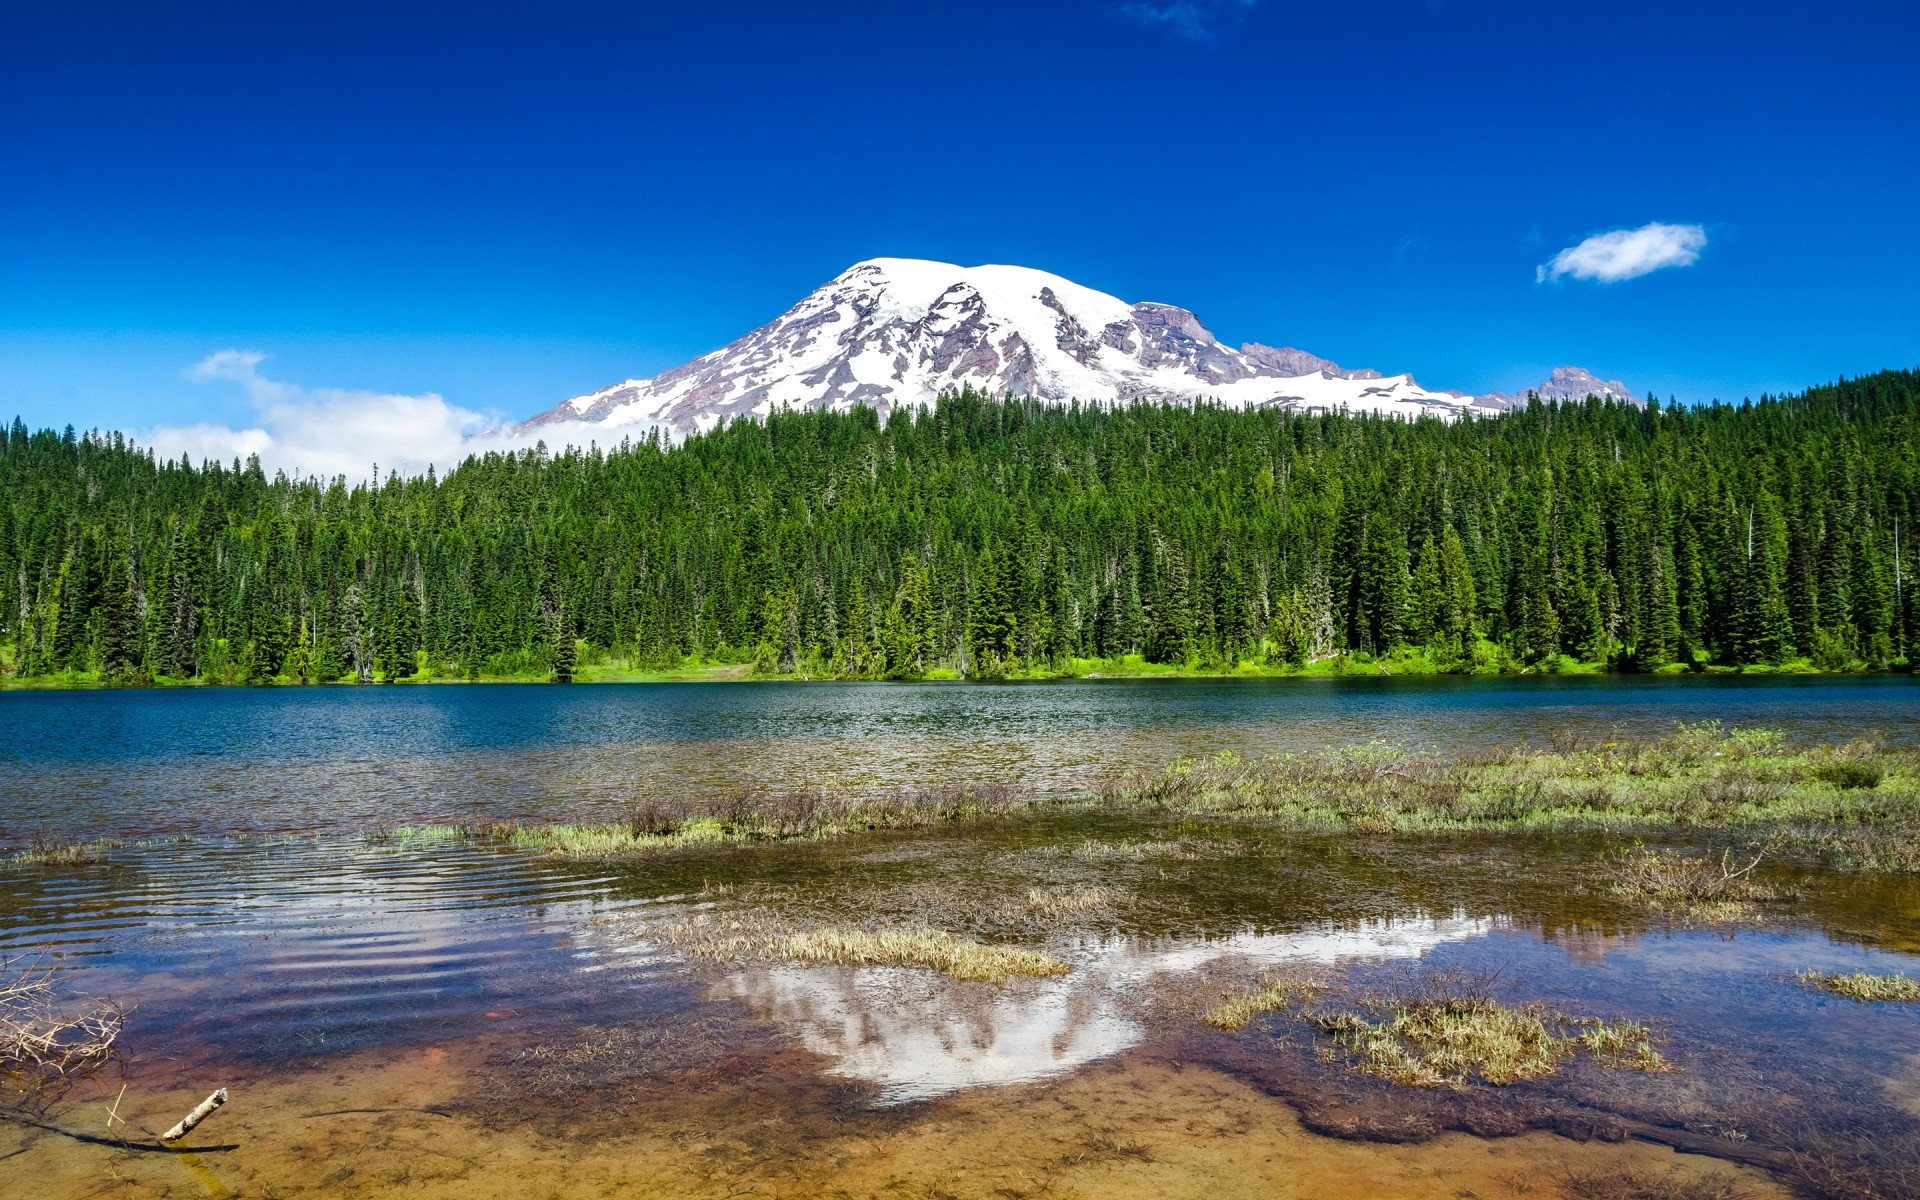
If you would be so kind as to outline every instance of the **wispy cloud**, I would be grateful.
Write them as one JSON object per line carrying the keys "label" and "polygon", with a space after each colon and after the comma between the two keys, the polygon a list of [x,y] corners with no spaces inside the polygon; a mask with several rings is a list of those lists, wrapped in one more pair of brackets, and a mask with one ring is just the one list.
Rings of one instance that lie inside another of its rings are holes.
{"label": "wispy cloud", "polygon": [[1239,23],[1260,0],[1131,0],[1117,9],[1121,15],[1145,27],[1163,30],[1191,41],[1209,41],[1218,33]]}
{"label": "wispy cloud", "polygon": [[1653,222],[1634,229],[1621,229],[1593,235],[1575,245],[1562,250],[1536,269],[1536,282],[1547,282],[1569,277],[1608,284],[1642,276],[1664,268],[1689,266],[1696,262],[1708,239],[1702,225],[1676,225]]}
{"label": "wispy cloud", "polygon": [[[186,370],[191,381],[236,383],[245,389],[259,423],[240,429],[219,425],[162,426],[133,436],[166,460],[244,459],[257,454],[267,471],[284,470],[291,476],[370,478],[374,465],[406,475],[422,473],[431,465],[444,472],[471,454],[529,448],[541,440],[553,449],[608,441],[606,429],[583,421],[551,425],[529,432],[495,418],[448,403],[438,394],[411,395],[331,388],[307,388],[269,378],[258,370],[268,355],[254,350],[222,349]],[[619,433],[645,437],[647,427],[622,428]]]}

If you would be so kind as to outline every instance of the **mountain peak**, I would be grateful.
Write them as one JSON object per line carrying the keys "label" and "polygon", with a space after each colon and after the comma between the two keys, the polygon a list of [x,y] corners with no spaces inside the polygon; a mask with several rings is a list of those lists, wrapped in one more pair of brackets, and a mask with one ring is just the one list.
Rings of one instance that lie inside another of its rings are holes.
{"label": "mountain peak", "polygon": [[[1430,391],[1407,375],[1348,369],[1299,349],[1246,343],[1236,350],[1220,343],[1192,311],[1160,302],[1131,303],[1035,268],[994,264],[969,267],[921,259],[882,257],[855,263],[766,325],[711,353],[649,379],[634,379],[557,405],[526,424],[589,420],[612,427],[642,425],[686,434],[738,416],[764,416],[777,408],[891,408],[930,404],[941,394],[968,386],[989,394],[1097,404],[1208,399],[1231,405],[1306,411],[1359,410],[1412,418],[1504,409],[1512,398]],[[1561,368],[1543,386],[1577,390],[1593,377],[1575,368]],[[1607,394],[1629,396],[1619,384],[1606,384]]]}

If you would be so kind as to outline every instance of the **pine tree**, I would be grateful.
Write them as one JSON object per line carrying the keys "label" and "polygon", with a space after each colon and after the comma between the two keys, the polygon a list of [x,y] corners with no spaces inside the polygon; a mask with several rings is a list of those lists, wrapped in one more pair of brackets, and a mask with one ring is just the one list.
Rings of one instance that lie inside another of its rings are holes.
{"label": "pine tree", "polygon": [[176,521],[173,528],[169,557],[171,568],[165,605],[165,623],[160,660],[162,672],[177,678],[191,678],[199,673],[197,646],[199,619],[193,587],[193,574],[189,548],[194,539],[183,537],[181,525]]}
{"label": "pine tree", "polygon": [[1440,650],[1445,640],[1452,637],[1451,600],[1442,568],[1440,550],[1430,534],[1423,541],[1411,579],[1408,609],[1407,635],[1414,644]]}
{"label": "pine tree", "polygon": [[1006,557],[989,549],[978,559],[974,591],[968,606],[967,632],[968,672],[971,677],[982,679],[1002,678],[1017,668],[1017,623],[1014,610],[1013,566]]}
{"label": "pine tree", "polygon": [[343,598],[341,624],[348,662],[356,683],[369,683],[373,681],[374,651],[372,632],[367,621],[362,591],[356,582],[348,588]]}
{"label": "pine tree", "polygon": [[1479,601],[1474,577],[1464,544],[1457,531],[1450,524],[1443,531],[1439,549],[1441,582],[1446,599],[1444,628],[1448,649],[1466,652],[1474,633],[1474,623]]}
{"label": "pine tree", "polygon": [[100,653],[102,678],[125,684],[136,680],[144,655],[140,627],[136,616],[130,564],[125,554],[115,554],[107,571],[100,607]]}

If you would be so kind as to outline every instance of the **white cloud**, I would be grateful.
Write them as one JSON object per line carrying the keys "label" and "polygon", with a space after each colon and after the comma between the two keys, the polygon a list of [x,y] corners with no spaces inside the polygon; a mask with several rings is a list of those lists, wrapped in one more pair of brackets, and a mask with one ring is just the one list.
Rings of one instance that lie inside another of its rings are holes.
{"label": "white cloud", "polygon": [[[411,395],[328,388],[309,389],[267,378],[258,369],[267,356],[259,351],[222,349],[186,370],[189,380],[236,383],[244,387],[260,423],[243,429],[211,424],[159,427],[133,436],[165,461],[245,458],[257,454],[267,471],[283,470],[290,476],[369,478],[376,462],[382,473],[422,474],[430,464],[443,473],[471,454],[529,448],[543,440],[550,449],[608,443],[607,429],[588,422],[569,422],[526,431],[492,417],[453,405],[437,394]],[[620,436],[646,437],[648,426],[626,426]]]}
{"label": "white cloud", "polygon": [[1706,231],[1700,225],[1674,225],[1652,222],[1640,227],[1597,234],[1561,251],[1536,270],[1536,282],[1554,281],[1566,276],[1605,283],[1618,282],[1642,276],[1662,268],[1692,266],[1707,243]]}
{"label": "white cloud", "polygon": [[1260,0],[1164,0],[1160,2],[1134,0],[1119,7],[1120,14],[1146,27],[1164,29],[1180,37],[1195,41],[1208,41],[1219,31],[1237,24]]}

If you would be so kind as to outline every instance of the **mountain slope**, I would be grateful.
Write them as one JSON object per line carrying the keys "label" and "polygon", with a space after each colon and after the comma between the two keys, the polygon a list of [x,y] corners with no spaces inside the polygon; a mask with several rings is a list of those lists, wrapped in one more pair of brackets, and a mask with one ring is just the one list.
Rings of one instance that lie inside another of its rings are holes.
{"label": "mountain slope", "polygon": [[964,267],[922,260],[882,258],[856,264],[770,323],[713,352],[650,379],[636,379],[573,399],[530,419],[528,426],[573,421],[666,427],[680,434],[711,427],[725,417],[762,416],[777,407],[842,409],[862,404],[883,410],[930,403],[942,393],[968,385],[987,393],[1106,404],[1145,400],[1214,399],[1230,405],[1311,411],[1364,410],[1405,417],[1498,411],[1512,404],[1505,395],[1477,397],[1422,388],[1409,376],[1347,369],[1297,349],[1248,343],[1236,350],[1222,344],[1188,310],[1157,303],[1131,304],[1042,271],[1012,266]]}

